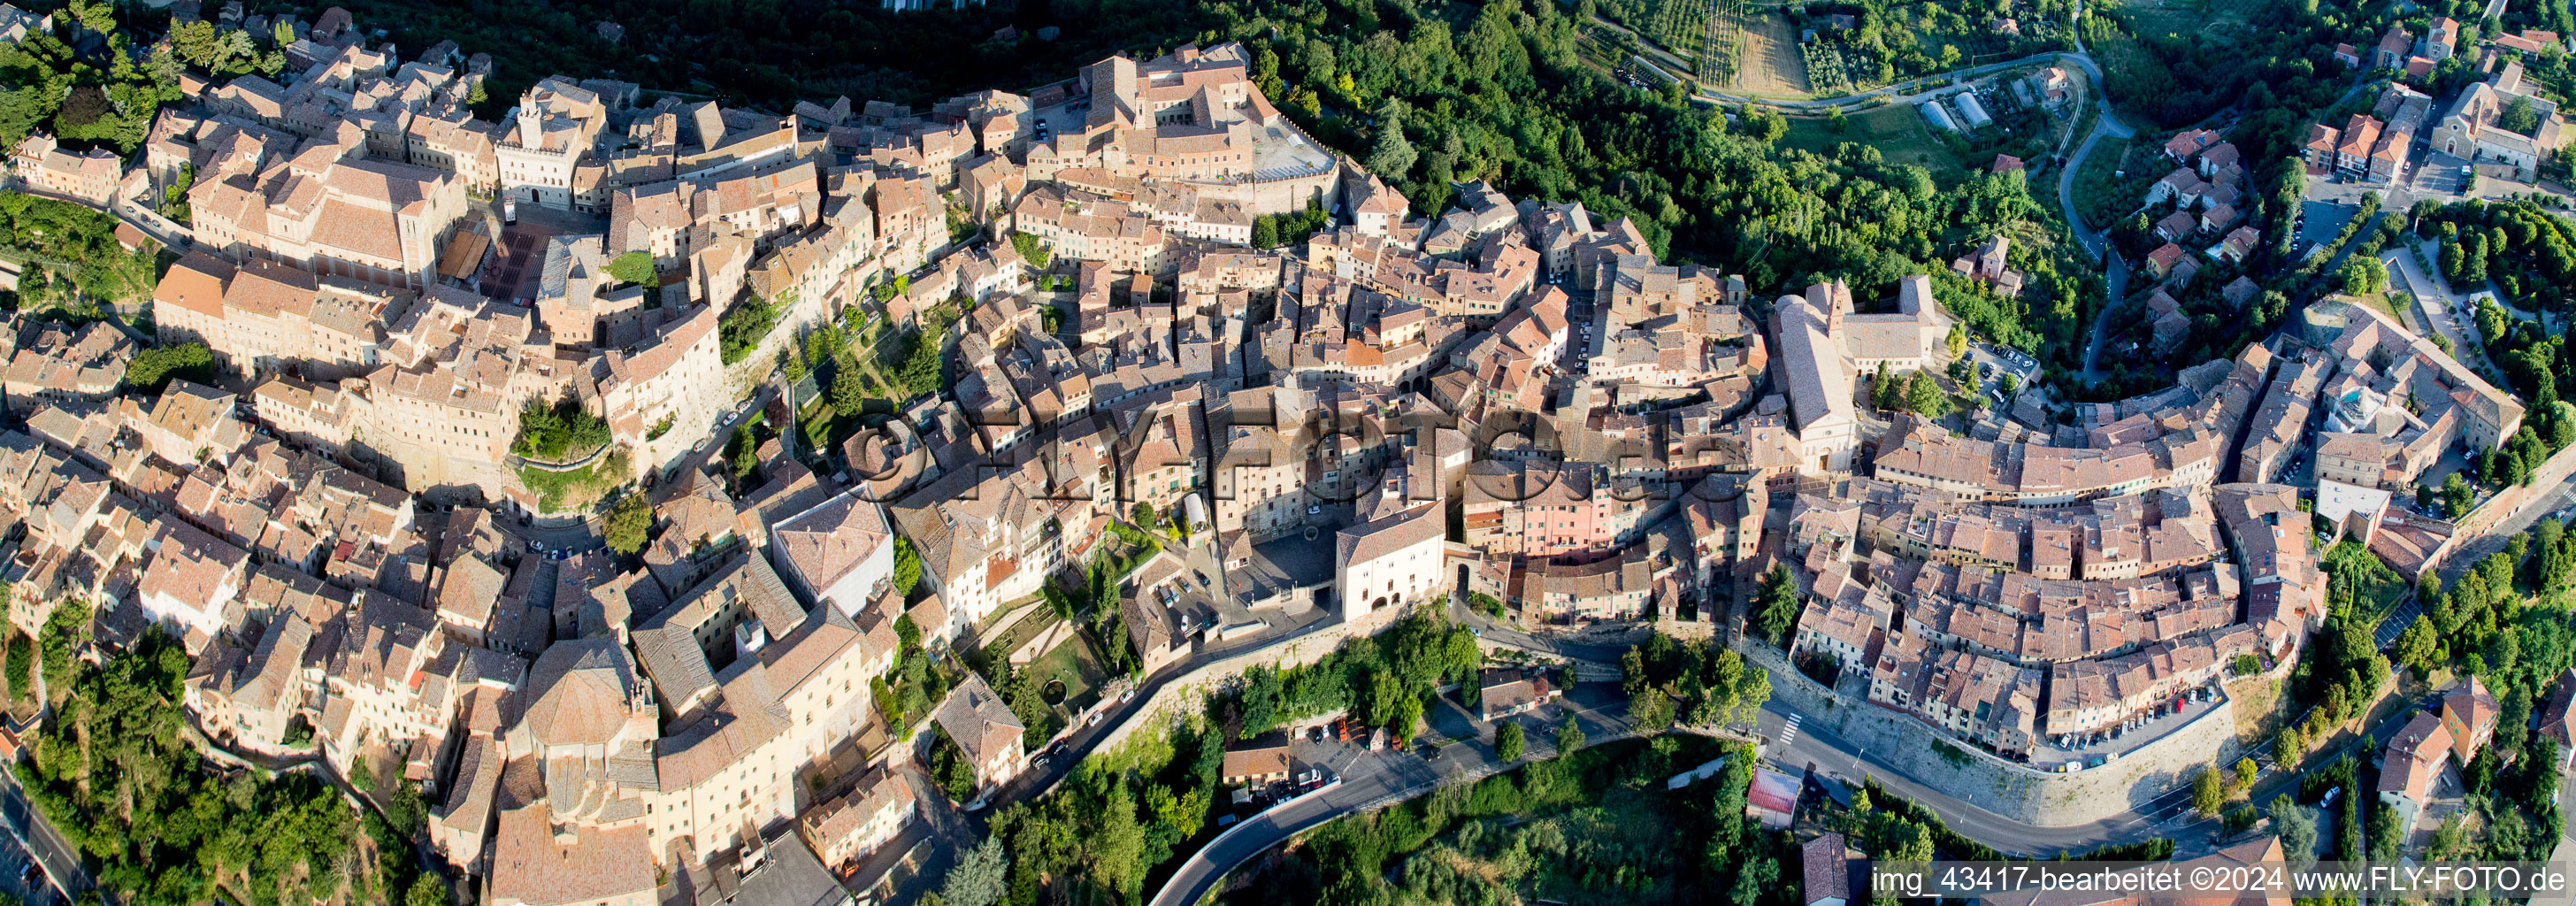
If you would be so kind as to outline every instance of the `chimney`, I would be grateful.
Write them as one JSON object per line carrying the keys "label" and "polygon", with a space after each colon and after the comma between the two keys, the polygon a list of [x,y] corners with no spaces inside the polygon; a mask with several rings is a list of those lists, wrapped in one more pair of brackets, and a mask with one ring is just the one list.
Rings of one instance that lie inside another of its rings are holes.
{"label": "chimney", "polygon": [[525,148],[536,149],[543,147],[542,113],[531,105],[520,107],[516,114],[519,136],[519,143]]}

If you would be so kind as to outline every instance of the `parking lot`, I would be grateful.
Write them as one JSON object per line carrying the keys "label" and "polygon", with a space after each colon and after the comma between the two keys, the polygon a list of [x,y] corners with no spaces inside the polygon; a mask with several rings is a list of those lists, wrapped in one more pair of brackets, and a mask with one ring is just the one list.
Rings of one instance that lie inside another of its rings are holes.
{"label": "parking lot", "polygon": [[[2064,745],[2058,736],[2043,740],[2031,758],[2033,765],[2046,768],[2072,761],[2090,762],[2095,755],[2107,760],[2146,745],[2208,715],[2226,700],[2224,691],[2213,684],[2196,687],[2193,696],[2206,695],[2204,700],[2186,700],[2180,710],[2157,716],[2157,709],[2151,709],[2107,730],[2082,735],[2085,739],[2073,745]],[[2170,708],[2172,700],[2168,699],[2158,707]]]}
{"label": "parking lot", "polygon": [[1970,344],[1968,354],[1977,367],[1979,393],[1989,399],[2002,400],[2001,379],[2005,374],[2014,375],[2018,388],[2032,387],[2039,367],[2035,359],[2016,350],[1982,342]]}
{"label": "parking lot", "polygon": [[2320,201],[2306,201],[2302,206],[2296,247],[2303,250],[2313,245],[2323,246],[2332,242],[2342,229],[2358,212],[2357,205]]}

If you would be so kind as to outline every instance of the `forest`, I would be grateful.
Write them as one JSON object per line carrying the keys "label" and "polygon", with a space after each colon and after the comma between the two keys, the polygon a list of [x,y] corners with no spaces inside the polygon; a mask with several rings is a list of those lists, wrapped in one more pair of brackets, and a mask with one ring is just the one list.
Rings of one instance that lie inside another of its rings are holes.
{"label": "forest", "polygon": [[[453,39],[466,54],[490,53],[496,82],[487,93],[487,119],[511,105],[526,86],[556,73],[633,81],[648,91],[787,111],[797,100],[842,97],[922,106],[948,96],[989,88],[1018,91],[1072,76],[1072,67],[1130,46],[1178,45],[1196,30],[1196,6],[1156,0],[1026,0],[902,11],[829,0],[753,0],[719,3],[696,0],[470,0],[434,4],[394,0],[341,2],[363,27],[379,29],[408,52]],[[617,26],[614,39],[602,35],[601,22]],[[308,15],[332,4],[313,4]]]}

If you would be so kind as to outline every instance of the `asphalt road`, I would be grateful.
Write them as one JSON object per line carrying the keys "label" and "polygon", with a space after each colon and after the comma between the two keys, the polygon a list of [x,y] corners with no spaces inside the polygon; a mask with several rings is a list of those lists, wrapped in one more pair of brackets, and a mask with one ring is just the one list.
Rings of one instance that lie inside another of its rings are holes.
{"label": "asphalt road", "polygon": [[[5,816],[9,840],[21,854],[32,854],[43,867],[53,888],[75,897],[91,888],[91,881],[83,868],[76,849],[36,812],[21,790],[12,770],[0,770],[0,816]],[[5,861],[0,861],[0,871],[17,872]],[[26,898],[25,903],[34,906],[42,901]]]}
{"label": "asphalt road", "polygon": [[2125,294],[2128,267],[2118,255],[2110,254],[2104,232],[2088,225],[2076,210],[2074,199],[2074,179],[2089,155],[2104,136],[2127,138],[2135,136],[2135,129],[2119,121],[2108,102],[2101,74],[2088,54],[2067,55],[2091,76],[2091,92],[2099,113],[2094,127],[2059,171],[2058,197],[2064,218],[2079,244],[2106,267],[2106,301],[2094,324],[2088,343],[2084,363],[2084,375],[2087,380],[2098,379],[2098,354],[2108,341],[2113,310]]}
{"label": "asphalt road", "polygon": [[[1450,777],[1476,779],[1507,769],[1484,739],[1466,740],[1469,729],[1491,736],[1485,725],[1471,725],[1455,701],[1444,695],[1430,716],[1434,734],[1461,741],[1444,744],[1428,760],[1417,748],[1406,751],[1346,752],[1323,765],[1342,780],[1339,785],[1273,807],[1236,825],[1187,858],[1149,902],[1154,906],[1189,906],[1198,902],[1226,873],[1270,848],[1337,817],[1428,794]],[[1597,742],[1624,737],[1632,731],[1624,718],[1625,703],[1614,684],[1582,684],[1562,702],[1546,705],[1519,719],[1528,730],[1529,761],[1554,757],[1553,735],[1545,729],[1573,714],[1589,739]]]}
{"label": "asphalt road", "polygon": [[1413,759],[1417,768],[1422,764],[1416,755],[1374,752],[1369,760],[1354,765],[1354,773],[1347,775],[1338,786],[1277,806],[1237,825],[1186,860],[1150,903],[1154,906],[1189,906],[1199,901],[1226,872],[1285,840],[1341,816],[1382,802],[1421,794],[1437,784],[1436,778],[1426,784],[1410,779],[1410,772],[1372,768],[1374,763],[1392,760],[1378,756]]}

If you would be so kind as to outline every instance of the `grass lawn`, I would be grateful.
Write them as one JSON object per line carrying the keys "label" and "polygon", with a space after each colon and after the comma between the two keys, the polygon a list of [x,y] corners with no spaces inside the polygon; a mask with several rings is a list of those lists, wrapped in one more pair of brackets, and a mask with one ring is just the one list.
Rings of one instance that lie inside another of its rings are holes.
{"label": "grass lawn", "polygon": [[1026,643],[1037,634],[1062,621],[1050,608],[1040,607],[1031,610],[1027,615],[992,637],[993,641],[985,646],[984,653],[988,661],[999,662],[1005,660],[1011,651]]}
{"label": "grass lawn", "polygon": [[2401,290],[2378,294],[2362,294],[2338,293],[2329,298],[2333,301],[2340,301],[2375,310],[2390,317],[2401,325],[2414,329],[2411,317],[2404,313],[2407,298]]}
{"label": "grass lawn", "polygon": [[2253,676],[2229,680],[2225,684],[2226,694],[2234,701],[2237,726],[2236,737],[2241,748],[2249,750],[2270,745],[2274,736],[2285,722],[2295,716],[2288,712],[2292,702],[2282,694],[2282,680],[2270,677]]}
{"label": "grass lawn", "polygon": [[609,485],[595,473],[600,464],[608,460],[604,457],[580,468],[561,472],[547,471],[524,466],[516,470],[521,482],[537,495],[540,511],[544,512],[583,509],[595,502]]}
{"label": "grass lawn", "polygon": [[1789,130],[1779,143],[1783,147],[1794,147],[1829,156],[1835,146],[1846,142],[1875,146],[1887,162],[1920,164],[1930,170],[1935,179],[1949,185],[1967,174],[1968,169],[1936,134],[1915,107],[1903,105],[1887,105],[1845,116],[1841,131],[1834,130],[1828,117],[1788,117]]}
{"label": "grass lawn", "polygon": [[1077,713],[1097,700],[1097,687],[1110,676],[1086,638],[1077,632],[1073,637],[1022,669],[1030,681],[1042,689],[1051,681],[1062,681],[1067,689],[1061,703],[1065,715]]}

